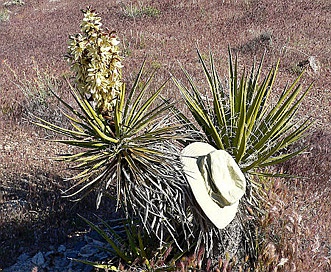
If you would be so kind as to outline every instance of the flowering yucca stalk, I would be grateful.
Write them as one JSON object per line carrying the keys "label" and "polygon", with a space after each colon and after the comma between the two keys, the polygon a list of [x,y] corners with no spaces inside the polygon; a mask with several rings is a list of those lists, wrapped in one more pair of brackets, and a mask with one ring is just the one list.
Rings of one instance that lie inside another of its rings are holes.
{"label": "flowering yucca stalk", "polygon": [[106,32],[102,30],[101,18],[90,8],[82,11],[84,16],[81,26],[81,33],[74,36],[70,36],[67,57],[72,69],[75,74],[76,86],[80,93],[87,96],[93,103],[98,112],[107,115],[112,112],[115,105],[115,99],[119,94],[123,84],[121,80],[122,78],[122,69],[121,58],[119,54],[118,40],[114,31],[110,32]]}

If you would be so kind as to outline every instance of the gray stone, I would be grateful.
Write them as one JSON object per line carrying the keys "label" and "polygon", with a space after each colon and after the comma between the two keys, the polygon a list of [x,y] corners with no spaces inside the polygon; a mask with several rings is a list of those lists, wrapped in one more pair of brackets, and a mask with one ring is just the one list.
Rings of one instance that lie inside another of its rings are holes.
{"label": "gray stone", "polygon": [[81,272],[91,272],[95,269],[91,266],[85,266],[83,271]]}
{"label": "gray stone", "polygon": [[6,268],[3,269],[2,272],[30,272],[34,270],[32,270],[33,268],[35,266],[30,263],[32,262],[28,260],[26,261],[21,263],[17,263],[10,267]]}
{"label": "gray stone", "polygon": [[75,250],[68,250],[66,253],[66,257],[70,259],[71,258],[77,258],[78,252]]}
{"label": "gray stone", "polygon": [[55,254],[55,252],[53,251],[49,251],[45,253],[44,256],[45,258],[49,258],[48,257]]}
{"label": "gray stone", "polygon": [[93,256],[98,260],[101,261],[105,260],[109,258],[109,256],[105,251],[101,251],[101,252]]}
{"label": "gray stone", "polygon": [[104,243],[98,240],[94,240],[93,238],[92,243],[93,245],[97,247],[103,247],[106,245]]}
{"label": "gray stone", "polygon": [[108,248],[109,244],[85,235],[78,241],[72,244],[64,244],[57,246],[50,246],[48,251],[42,252],[40,251],[31,258],[28,252],[21,254],[18,258],[16,264],[3,270],[5,272],[28,272],[35,271],[32,269],[38,269],[38,272],[46,272],[73,271],[87,272],[94,271],[92,266],[87,265],[71,260],[74,259],[78,259],[94,261],[101,261],[109,259],[109,254],[101,248]]}
{"label": "gray stone", "polygon": [[45,259],[42,252],[38,252],[32,259],[32,263],[38,266],[42,266],[45,262]]}
{"label": "gray stone", "polygon": [[86,245],[86,242],[84,241],[81,241],[77,242],[74,246],[74,250],[78,251],[78,253],[80,249]]}
{"label": "gray stone", "polygon": [[17,259],[17,262],[23,262],[30,258],[29,254],[25,253],[21,254]]}
{"label": "gray stone", "polygon": [[57,251],[60,253],[62,253],[66,251],[66,246],[62,245],[59,246]]}
{"label": "gray stone", "polygon": [[99,252],[98,248],[94,247],[96,246],[90,245],[89,244],[81,248],[79,253],[78,255],[82,257],[87,258],[92,256],[98,253]]}
{"label": "gray stone", "polygon": [[89,237],[91,236],[85,235],[84,236],[84,241],[89,244],[93,242],[93,238]]}
{"label": "gray stone", "polygon": [[56,268],[63,268],[69,265],[70,264],[70,260],[66,259],[68,258],[59,257],[55,257],[53,260],[53,263]]}

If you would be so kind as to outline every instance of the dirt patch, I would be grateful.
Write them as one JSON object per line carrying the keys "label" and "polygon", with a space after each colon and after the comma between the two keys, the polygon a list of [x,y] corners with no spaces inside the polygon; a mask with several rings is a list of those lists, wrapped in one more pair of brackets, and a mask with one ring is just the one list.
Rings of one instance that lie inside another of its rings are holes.
{"label": "dirt patch", "polygon": [[[213,51],[217,58],[221,75],[227,76],[227,49],[229,45],[238,53],[241,67],[249,67],[254,57],[259,59],[266,50],[265,67],[269,67],[282,55],[275,92],[281,92],[286,83],[294,79],[303,68],[308,68],[302,84],[306,87],[315,80],[314,88],[300,111],[302,117],[311,116],[318,120],[313,134],[306,142],[308,152],[285,166],[289,172],[310,177],[304,181],[310,184],[307,188],[316,188],[308,191],[302,190],[296,198],[305,198],[314,202],[306,204],[305,209],[316,207],[313,195],[320,192],[324,199],[330,192],[324,189],[330,185],[331,168],[329,156],[331,115],[330,111],[331,69],[330,53],[331,47],[331,11],[329,1],[299,1],[279,1],[272,3],[268,1],[208,1],[204,0],[180,2],[174,0],[158,1],[101,1],[93,1],[93,7],[101,14],[104,26],[117,31],[123,47],[125,80],[130,81],[147,54],[151,67],[161,67],[160,78],[168,78],[170,71],[181,78],[178,60],[196,79],[201,77],[196,52],[196,46],[207,58],[209,49]],[[80,11],[92,1],[26,0],[24,5],[3,6],[4,1],[0,1],[0,7],[9,9],[9,20],[0,22],[0,180],[0,267],[9,266],[19,254],[27,249],[36,250],[52,243],[62,243],[69,233],[85,227],[76,217],[76,213],[84,211],[88,215],[95,212],[93,197],[75,206],[61,197],[60,192],[69,186],[62,180],[71,174],[64,165],[54,162],[50,157],[64,151],[63,147],[40,139],[49,136],[41,133],[24,119],[24,97],[8,70],[8,64],[19,74],[33,75],[35,67],[45,69],[59,77],[70,73],[63,56],[66,52],[68,35],[77,33],[82,16]],[[313,217],[309,217],[306,222],[311,225],[312,244],[317,234],[326,246],[329,237],[319,235],[321,228],[314,227]],[[152,7],[159,12],[128,16],[132,7],[144,8]],[[179,99],[176,88],[170,87],[165,91],[167,96]],[[318,61],[318,70],[309,68],[311,57]],[[307,256],[316,256],[307,246]]]}

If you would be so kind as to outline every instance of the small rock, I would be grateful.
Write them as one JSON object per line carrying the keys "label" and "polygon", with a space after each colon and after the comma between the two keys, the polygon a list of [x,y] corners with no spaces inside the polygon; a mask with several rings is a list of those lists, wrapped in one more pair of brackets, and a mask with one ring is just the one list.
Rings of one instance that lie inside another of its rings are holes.
{"label": "small rock", "polygon": [[96,254],[99,250],[94,246],[90,245],[87,245],[85,246],[80,249],[79,256],[86,258],[90,257]]}
{"label": "small rock", "polygon": [[44,256],[46,258],[47,258],[52,255],[56,253],[53,251],[49,251],[45,253]]}
{"label": "small rock", "polygon": [[[92,238],[94,240],[98,240],[103,239],[98,232],[97,232],[93,230],[94,231],[91,231],[88,235],[88,237]],[[85,236],[87,236],[86,234]]]}
{"label": "small rock", "polygon": [[93,238],[89,237],[91,236],[85,235],[84,236],[84,241],[89,244],[90,243],[92,243],[93,242]]}
{"label": "small rock", "polygon": [[74,245],[74,250],[78,251],[87,244],[86,243],[85,241],[80,241],[78,242]]}
{"label": "small rock", "polygon": [[70,262],[71,261],[65,258],[57,257],[55,259],[54,257],[53,263],[55,267],[59,268],[63,268],[69,265]]}
{"label": "small rock", "polygon": [[30,254],[24,253],[22,254],[17,258],[17,262],[24,262],[31,257],[28,255]]}
{"label": "small rock", "polygon": [[99,247],[103,247],[106,245],[104,243],[98,240],[93,239],[92,244],[94,246]]}
{"label": "small rock", "polygon": [[91,266],[85,266],[83,270],[81,271],[84,272],[91,272],[95,269]]}
{"label": "small rock", "polygon": [[32,263],[38,266],[42,266],[45,262],[44,256],[43,256],[42,252],[38,252],[32,259]]}
{"label": "small rock", "polygon": [[103,251],[99,253],[94,256],[98,261],[103,261],[108,259],[109,257],[109,255],[104,251]]}
{"label": "small rock", "polygon": [[78,271],[83,272],[83,271],[85,272],[85,270],[92,269],[89,271],[93,271],[93,267],[88,265],[86,265],[82,263],[77,262],[73,262],[71,268],[72,270],[70,271]]}
{"label": "small rock", "polygon": [[316,59],[317,58],[313,56],[309,56],[308,60],[310,67],[313,71],[315,73],[317,73],[320,69],[321,65],[320,67],[320,62]]}
{"label": "small rock", "polygon": [[66,251],[66,246],[62,245],[59,246],[57,251],[60,253],[62,253]]}
{"label": "small rock", "polygon": [[78,251],[72,250],[66,252],[66,257],[70,259],[73,258],[77,258],[78,253],[76,252]]}

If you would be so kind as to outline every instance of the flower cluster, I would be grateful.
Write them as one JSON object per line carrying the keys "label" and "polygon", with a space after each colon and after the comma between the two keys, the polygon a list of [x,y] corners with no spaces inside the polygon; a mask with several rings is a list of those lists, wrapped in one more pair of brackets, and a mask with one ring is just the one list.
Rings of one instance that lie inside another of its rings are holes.
{"label": "flower cluster", "polygon": [[81,26],[81,33],[74,36],[70,36],[69,40],[68,53],[67,57],[72,69],[75,74],[77,87],[81,94],[85,95],[91,99],[97,111],[104,114],[111,112],[114,106],[116,98],[123,84],[121,80],[122,76],[122,64],[118,46],[119,42],[115,32],[106,32],[102,30],[101,18],[90,8],[85,9],[87,10],[83,10],[84,17]]}

